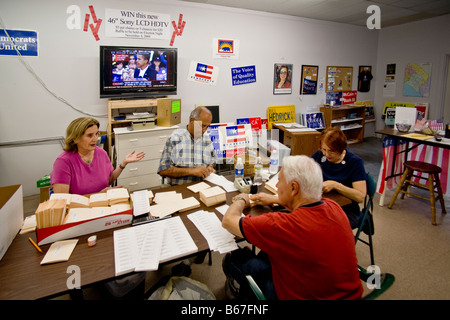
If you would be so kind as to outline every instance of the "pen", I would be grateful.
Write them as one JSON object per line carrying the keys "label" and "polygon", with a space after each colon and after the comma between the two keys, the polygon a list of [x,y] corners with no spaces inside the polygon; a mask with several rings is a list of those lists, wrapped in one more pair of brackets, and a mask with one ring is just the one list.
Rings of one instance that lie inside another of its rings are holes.
{"label": "pen", "polygon": [[42,253],[42,251],[38,245],[29,237],[29,240],[36,249],[38,251],[41,253]]}

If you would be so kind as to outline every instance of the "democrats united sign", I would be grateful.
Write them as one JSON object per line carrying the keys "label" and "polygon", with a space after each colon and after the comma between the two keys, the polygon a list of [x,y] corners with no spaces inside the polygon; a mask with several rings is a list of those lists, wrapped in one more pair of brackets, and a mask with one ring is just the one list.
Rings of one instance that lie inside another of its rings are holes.
{"label": "democrats united sign", "polygon": [[33,31],[12,30],[8,30],[0,29],[0,55],[18,55],[17,51],[23,56],[38,56],[38,45],[37,32]]}
{"label": "democrats united sign", "polygon": [[295,105],[286,105],[284,106],[272,106],[267,108],[268,122],[268,130],[272,129],[272,124],[275,123],[287,123],[294,122],[296,121],[295,112]]}

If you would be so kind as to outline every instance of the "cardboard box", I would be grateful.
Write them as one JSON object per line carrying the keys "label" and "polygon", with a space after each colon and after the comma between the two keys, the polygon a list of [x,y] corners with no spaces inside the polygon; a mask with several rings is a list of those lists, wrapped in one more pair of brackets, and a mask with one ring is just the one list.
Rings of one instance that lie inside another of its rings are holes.
{"label": "cardboard box", "polygon": [[49,186],[44,186],[39,188],[40,190],[40,202],[43,202],[48,200],[51,194],[52,192],[53,194],[52,188]]}
{"label": "cardboard box", "polygon": [[22,226],[23,222],[23,191],[21,185],[0,187],[0,261],[4,255]]}
{"label": "cardboard box", "polygon": [[69,223],[53,227],[38,229],[36,229],[36,233],[38,245],[42,245],[52,243],[56,241],[63,240],[97,232],[126,225],[131,224],[133,219],[133,210],[131,204],[131,209],[129,210],[113,214],[103,217],[77,222]]}
{"label": "cardboard box", "polygon": [[160,126],[170,127],[180,123],[181,121],[181,99],[176,99],[162,98],[157,100],[157,125]]}

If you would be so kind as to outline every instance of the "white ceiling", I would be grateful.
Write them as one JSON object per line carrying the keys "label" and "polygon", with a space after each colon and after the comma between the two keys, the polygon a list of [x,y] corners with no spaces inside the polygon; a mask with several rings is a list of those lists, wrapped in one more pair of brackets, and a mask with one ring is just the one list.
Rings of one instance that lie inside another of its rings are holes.
{"label": "white ceiling", "polygon": [[447,14],[450,14],[450,0],[341,0],[182,0],[182,1],[199,3],[245,9],[289,15],[314,19],[337,22],[362,26],[366,26],[366,22],[372,13],[365,13],[369,5],[376,5],[380,8],[381,14],[381,28],[420,20]]}

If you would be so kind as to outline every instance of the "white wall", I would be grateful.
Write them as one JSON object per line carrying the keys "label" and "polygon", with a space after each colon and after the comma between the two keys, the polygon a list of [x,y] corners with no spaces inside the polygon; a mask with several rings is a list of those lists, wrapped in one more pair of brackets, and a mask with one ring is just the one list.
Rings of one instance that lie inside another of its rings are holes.
{"label": "white wall", "polygon": [[[445,56],[450,54],[450,43],[449,39],[450,29],[450,15],[420,21],[387,28],[381,28],[378,43],[378,48],[377,67],[375,81],[376,87],[375,102],[377,115],[381,115],[385,101],[391,101],[429,103],[429,114],[428,119],[439,119],[443,114],[444,106],[445,84],[446,73],[445,72]],[[408,63],[432,63],[431,80],[431,85],[429,97],[403,97],[403,86],[405,66]],[[384,79],[386,72],[386,64],[396,63],[396,86],[395,97],[387,97],[383,96],[383,89]],[[377,128],[384,128],[384,123],[377,120]]]}
{"label": "white wall", "polygon": [[[182,126],[186,123],[191,109],[197,104],[220,105],[220,121],[233,121],[239,117],[258,116],[266,118],[266,107],[274,105],[295,104],[297,113],[305,112],[309,106],[316,106],[325,102],[325,94],[299,96],[301,64],[319,65],[319,77],[325,78],[326,65],[354,66],[353,89],[357,89],[357,71],[359,65],[372,65],[376,71],[378,31],[360,27],[273,14],[172,1],[116,1],[94,0],[77,2],[81,9],[82,16],[88,12],[88,6],[92,4],[98,17],[104,19],[105,8],[136,10],[169,14],[172,20],[177,20],[180,13],[184,15],[186,26],[181,37],[177,37],[173,46],[179,48],[178,75],[178,98],[182,98]],[[90,32],[66,29],[67,6],[75,2],[67,0],[51,1],[16,0],[0,2],[0,16],[7,29],[36,30],[39,34],[39,56],[24,58],[51,90],[77,108],[94,115],[101,121],[101,129],[106,129],[106,118],[107,100],[99,98],[99,59],[98,54],[100,45],[142,45],[168,47],[170,40],[147,40],[106,38],[103,24],[99,32],[100,41],[96,41]],[[70,121],[83,115],[47,93],[16,57],[0,56],[2,75],[0,82],[1,105],[0,110],[0,143],[52,137],[65,135],[65,129]],[[61,150],[57,144],[38,147],[0,147],[0,185],[20,184],[24,185],[24,196],[37,193],[36,180],[51,171],[54,160]],[[192,59],[220,67],[220,72],[217,86],[209,86],[187,81],[188,68]],[[293,94],[288,95],[273,95],[273,65],[281,62],[294,64]],[[212,59],[212,39],[217,37],[240,39],[240,60]],[[257,82],[249,85],[231,86],[231,68],[255,64]],[[358,93],[358,100],[375,99],[375,89],[367,93]]]}

